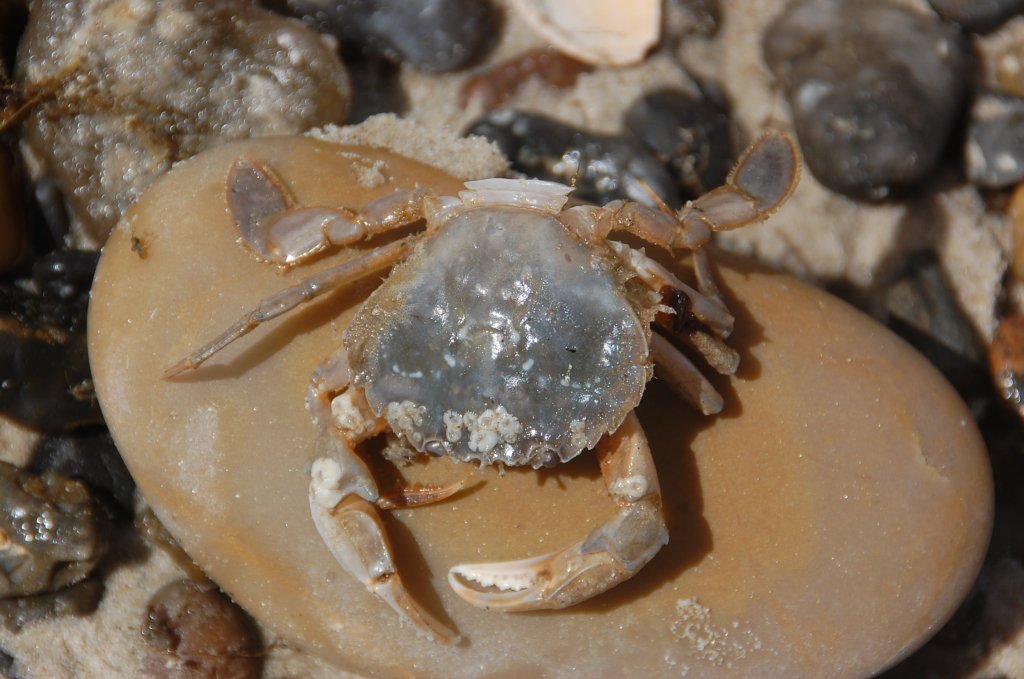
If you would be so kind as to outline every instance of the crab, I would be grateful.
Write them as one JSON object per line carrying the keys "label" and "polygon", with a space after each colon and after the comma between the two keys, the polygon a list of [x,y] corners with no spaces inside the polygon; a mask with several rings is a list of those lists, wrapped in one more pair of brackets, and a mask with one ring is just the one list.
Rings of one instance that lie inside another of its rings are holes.
{"label": "crab", "polygon": [[[380,434],[410,454],[440,456],[486,465],[549,467],[594,449],[617,514],[581,540],[552,553],[510,562],[454,565],[447,582],[461,598],[477,607],[506,611],[564,608],[587,600],[634,576],[668,540],[658,480],[648,443],[634,411],[654,373],[705,416],[720,412],[724,399],[678,345],[684,345],[720,374],[734,374],[739,355],[725,343],[734,323],[713,278],[706,246],[712,233],[767,219],[787,198],[796,184],[800,166],[792,140],[770,131],[744,152],[724,185],[673,212],[655,200],[652,205],[627,201],[565,207],[572,188],[548,181],[494,178],[467,182],[457,197],[439,196],[421,188],[400,191],[372,203],[359,213],[340,207],[297,206],[272,169],[254,160],[239,157],[228,172],[227,201],[242,243],[260,260],[284,267],[300,265],[329,249],[369,243],[363,253],[263,300],[227,330],[165,371],[168,379],[192,369],[265,322],[296,309],[323,294],[390,269],[383,282],[358,309],[337,350],[312,373],[307,406],[318,434],[316,457],[310,468],[309,503],[314,525],[337,562],[418,631],[442,644],[461,638],[423,608],[404,586],[379,511],[439,501],[458,493],[464,483],[382,491],[358,448]],[[641,249],[611,236],[625,234],[674,256],[689,255],[697,287],[691,287]]]}

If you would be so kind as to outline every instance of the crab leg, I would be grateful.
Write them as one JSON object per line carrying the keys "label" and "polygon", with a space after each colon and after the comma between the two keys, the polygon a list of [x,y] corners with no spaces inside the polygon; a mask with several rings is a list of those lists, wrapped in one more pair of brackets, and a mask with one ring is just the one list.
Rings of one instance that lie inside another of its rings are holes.
{"label": "crab leg", "polygon": [[602,207],[580,206],[567,210],[564,219],[579,234],[592,242],[602,241],[613,231],[625,231],[671,252],[698,249],[708,242],[712,231],[730,230],[766,219],[778,209],[796,186],[799,176],[799,164],[794,144],[787,136],[776,132],[769,132],[748,148],[740,158],[726,180],[726,184],[688,203],[674,215],[643,204],[626,201],[614,201]]}
{"label": "crab leg", "polygon": [[685,232],[692,224],[703,223],[715,231],[730,230],[767,219],[784,203],[798,183],[800,166],[794,142],[786,135],[778,132],[768,132],[746,149],[728,176],[725,184],[688,203],[676,214]]}
{"label": "crab leg", "polygon": [[657,376],[664,380],[675,393],[695,407],[704,415],[713,415],[719,413],[724,405],[723,398],[689,359],[675,348],[669,341],[656,333],[652,333],[650,346],[652,358],[655,364]]}
{"label": "crab leg", "polygon": [[301,263],[329,247],[347,245],[406,226],[440,209],[440,202],[422,189],[400,191],[372,202],[358,214],[346,208],[313,206],[309,207],[295,207],[295,201],[279,178],[267,166],[243,158],[235,161],[229,171],[227,197],[229,211],[235,222],[241,241],[263,260],[285,265]]}
{"label": "crab leg", "polygon": [[[657,314],[655,323],[677,339],[694,348],[719,374],[735,374],[739,364],[739,354],[720,339],[731,334],[734,320],[721,302],[692,289],[642,251],[614,241],[608,242],[626,266],[633,270],[648,287],[662,297],[662,305],[666,310]],[[709,280],[701,285],[707,289]]]}
{"label": "crab leg", "polygon": [[673,293],[680,294],[686,298],[689,311],[696,320],[720,337],[727,337],[732,331],[734,319],[723,304],[694,289],[680,280],[667,269],[648,256],[641,250],[616,241],[607,241],[609,245],[627,267],[634,272],[652,290],[662,295]]}
{"label": "crab leg", "polygon": [[603,592],[635,575],[668,541],[657,477],[646,439],[635,415],[631,412],[617,431],[604,437],[597,447],[603,478],[619,509],[615,516],[582,540],[562,550],[538,557],[508,562],[455,565],[449,572],[449,583],[458,595],[475,606],[506,611],[519,611],[562,608],[576,604]]}
{"label": "crab leg", "polygon": [[250,332],[260,325],[320,296],[392,265],[407,255],[411,246],[408,238],[378,248],[361,257],[322,271],[307,278],[298,284],[275,294],[261,301],[257,307],[243,315],[238,321],[216,338],[166,370],[163,378],[170,378],[197,367],[222,349]]}
{"label": "crab leg", "polygon": [[404,586],[393,557],[393,551],[377,510],[372,504],[381,501],[378,489],[370,471],[341,436],[325,433],[320,438],[322,451],[327,454],[313,462],[309,494],[309,502],[314,525],[334,557],[344,569],[395,610],[402,619],[411,624],[420,632],[438,643],[449,644],[457,642],[459,637],[420,606]]}
{"label": "crab leg", "polygon": [[[347,572],[365,584],[369,590],[389,604],[401,617],[431,638],[441,643],[453,643],[458,637],[419,606],[404,587],[393,559],[393,552],[375,506],[395,506],[395,502],[380,493],[371,471],[354,450],[355,444],[379,432],[382,424],[365,403],[361,390],[351,387],[347,353],[343,346],[313,372],[307,403],[320,434],[317,443],[318,458],[312,463],[309,502],[314,525],[334,557]],[[462,487],[461,483],[451,486],[430,488],[420,492],[431,501],[448,497]],[[341,396],[341,409],[348,427],[339,427],[333,401]],[[351,424],[361,418],[362,422]]]}

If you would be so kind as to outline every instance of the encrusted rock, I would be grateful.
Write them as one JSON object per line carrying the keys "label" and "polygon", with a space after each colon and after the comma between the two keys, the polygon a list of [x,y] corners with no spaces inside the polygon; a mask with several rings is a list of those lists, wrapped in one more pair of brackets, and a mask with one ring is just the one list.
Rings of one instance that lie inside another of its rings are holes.
{"label": "encrusted rock", "polygon": [[344,121],[349,82],[332,45],[300,23],[243,2],[170,0],[154,3],[119,0],[41,0],[35,4],[18,55],[17,76],[21,86],[51,92],[23,124],[23,147],[36,177],[53,176],[68,203],[74,224],[71,241],[80,246],[99,247],[122,213],[150,182],[174,163],[212,145],[240,137],[300,132],[317,125]]}
{"label": "encrusted rock", "polygon": [[55,472],[35,475],[0,461],[0,598],[26,596],[56,591],[81,580],[89,574],[106,552],[108,542],[109,520],[102,506],[97,504],[84,484]]}
{"label": "encrusted rock", "polygon": [[925,13],[885,0],[803,0],[789,6],[765,33],[763,46],[766,61],[786,91],[806,164],[819,181],[835,191],[858,198],[880,199],[923,182],[937,165],[962,108],[971,58],[969,43],[958,27]]}

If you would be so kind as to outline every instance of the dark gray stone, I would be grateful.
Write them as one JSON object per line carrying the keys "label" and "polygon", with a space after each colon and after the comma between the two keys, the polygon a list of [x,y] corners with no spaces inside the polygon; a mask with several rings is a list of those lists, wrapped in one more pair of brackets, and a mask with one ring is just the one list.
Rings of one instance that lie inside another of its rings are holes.
{"label": "dark gray stone", "polygon": [[1017,14],[1024,12],[1024,0],[928,0],[931,7],[943,18],[961,25],[964,29],[974,32],[987,32],[997,28],[1008,19]]}
{"label": "dark gray stone", "polygon": [[92,492],[104,499],[120,518],[130,518],[133,512],[135,484],[108,431],[100,426],[64,435],[46,435],[37,445],[28,466],[29,471],[38,474],[51,470],[86,483]]}
{"label": "dark gray stone", "polygon": [[965,169],[969,181],[982,188],[1002,188],[1014,185],[1024,179],[1024,99],[1003,93],[983,92],[976,97],[969,115],[965,153]]}
{"label": "dark gray stone", "polygon": [[422,70],[443,72],[458,69],[477,61],[495,44],[499,18],[491,3],[484,0],[275,0],[271,5],[284,3],[290,13],[310,23],[321,31],[336,35],[344,46],[356,46],[369,53],[404,62]]}
{"label": "dark gray stone", "polygon": [[514,169],[531,177],[576,185],[573,196],[602,205],[616,199],[626,199],[647,203],[651,201],[647,186],[671,206],[678,207],[682,201],[674,179],[658,158],[643,144],[629,137],[593,134],[541,115],[510,110],[496,110],[484,116],[470,126],[466,133],[484,136],[494,142],[511,161]]}
{"label": "dark gray stone", "polygon": [[99,253],[69,250],[59,250],[47,254],[32,265],[32,280],[0,284],[0,412],[20,422],[49,433],[66,432],[85,425],[102,423],[102,417],[92,387],[85,333],[89,291]]}
{"label": "dark gray stone", "polygon": [[783,85],[793,113],[796,130],[808,168],[820,182],[836,191],[857,198],[878,200],[923,183],[939,163],[965,99],[971,56],[969,43],[958,27],[933,16],[880,0],[807,0],[791,5],[767,30],[763,45],[766,62]]}
{"label": "dark gray stone", "polygon": [[635,103],[625,114],[625,127],[650,148],[660,160],[675,171],[686,199],[693,199],[723,184],[734,160],[728,112],[725,106],[706,99],[698,98],[679,90],[659,90],[646,95]]}

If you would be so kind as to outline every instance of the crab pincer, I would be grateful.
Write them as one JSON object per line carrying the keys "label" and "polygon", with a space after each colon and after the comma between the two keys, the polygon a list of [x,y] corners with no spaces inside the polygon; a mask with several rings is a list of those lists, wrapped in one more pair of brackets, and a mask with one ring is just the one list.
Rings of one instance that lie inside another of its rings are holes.
{"label": "crab pincer", "polygon": [[[615,433],[602,438],[596,449],[606,487],[618,506],[618,512],[603,525],[573,545],[542,556],[507,562],[456,565],[449,570],[448,582],[459,596],[478,607],[507,611],[520,611],[564,608],[588,599],[632,577],[669,541],[662,511],[660,490],[648,443],[635,415],[631,413]],[[469,581],[483,588],[469,587],[464,581]]]}

